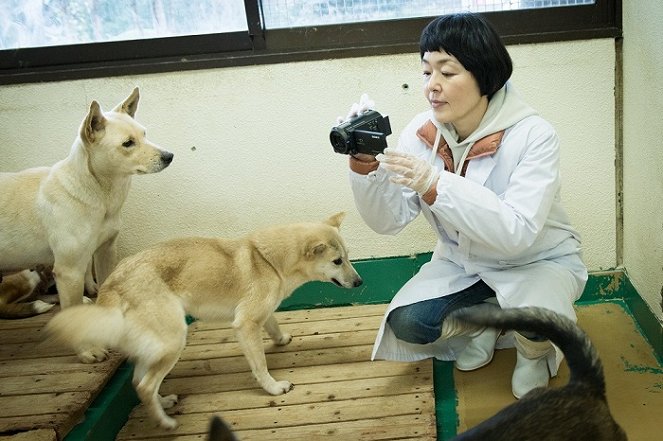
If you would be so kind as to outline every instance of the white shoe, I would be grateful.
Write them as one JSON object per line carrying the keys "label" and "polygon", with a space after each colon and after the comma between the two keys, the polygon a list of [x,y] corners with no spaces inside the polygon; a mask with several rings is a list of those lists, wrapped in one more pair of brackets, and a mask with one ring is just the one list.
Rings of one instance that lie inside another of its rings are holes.
{"label": "white shoe", "polygon": [[553,349],[551,343],[547,341],[536,342],[528,339],[518,333],[515,333],[515,338],[517,353],[516,365],[512,377],[512,392],[515,398],[519,399],[532,390],[539,387],[547,387],[549,382],[550,377],[547,360],[547,356]]}
{"label": "white shoe", "polygon": [[461,371],[471,371],[482,367],[488,364],[492,361],[494,353],[496,341],[499,336],[501,331],[495,328],[485,327],[477,333],[472,338],[464,350],[460,353],[455,362],[455,367]]}

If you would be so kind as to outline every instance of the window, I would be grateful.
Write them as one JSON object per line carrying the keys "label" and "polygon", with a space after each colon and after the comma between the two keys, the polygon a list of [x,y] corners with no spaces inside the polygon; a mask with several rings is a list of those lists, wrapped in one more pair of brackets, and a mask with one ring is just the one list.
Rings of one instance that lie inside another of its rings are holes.
{"label": "window", "polygon": [[469,10],[484,13],[496,27],[507,43],[516,43],[621,36],[621,0],[195,0],[0,0],[0,84],[56,80],[293,61],[418,51],[419,32],[432,17],[446,13]]}

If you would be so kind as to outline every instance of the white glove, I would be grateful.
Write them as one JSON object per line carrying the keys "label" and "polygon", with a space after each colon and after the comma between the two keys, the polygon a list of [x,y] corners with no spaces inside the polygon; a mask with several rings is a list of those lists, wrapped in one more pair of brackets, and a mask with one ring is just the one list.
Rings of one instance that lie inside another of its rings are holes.
{"label": "white glove", "polygon": [[352,118],[373,108],[374,108],[375,104],[368,96],[366,93],[361,95],[359,103],[353,103],[348,113],[345,118],[341,117],[342,116],[337,117],[337,124],[340,124]]}
{"label": "white glove", "polygon": [[387,169],[397,175],[390,177],[390,181],[399,184],[406,186],[422,195],[428,192],[439,174],[438,168],[413,155],[395,150],[391,148],[386,148],[383,154],[377,154],[376,159]]}

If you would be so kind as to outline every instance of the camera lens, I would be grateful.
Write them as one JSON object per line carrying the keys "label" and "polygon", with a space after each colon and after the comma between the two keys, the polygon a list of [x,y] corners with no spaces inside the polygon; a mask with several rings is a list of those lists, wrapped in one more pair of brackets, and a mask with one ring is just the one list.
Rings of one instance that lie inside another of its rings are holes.
{"label": "camera lens", "polygon": [[330,133],[330,141],[333,147],[334,151],[338,153],[345,154],[348,152],[348,140],[346,136],[342,133],[334,129]]}

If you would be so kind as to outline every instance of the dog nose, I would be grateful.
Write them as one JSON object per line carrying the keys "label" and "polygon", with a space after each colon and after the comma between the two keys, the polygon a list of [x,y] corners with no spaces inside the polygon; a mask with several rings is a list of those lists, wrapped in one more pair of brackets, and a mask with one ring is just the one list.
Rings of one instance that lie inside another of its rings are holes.
{"label": "dog nose", "polygon": [[362,285],[363,281],[361,278],[356,278],[353,283],[353,287],[358,287]]}
{"label": "dog nose", "polygon": [[166,166],[170,164],[172,162],[174,155],[173,153],[167,152],[162,152],[161,157],[162,162],[165,163]]}

